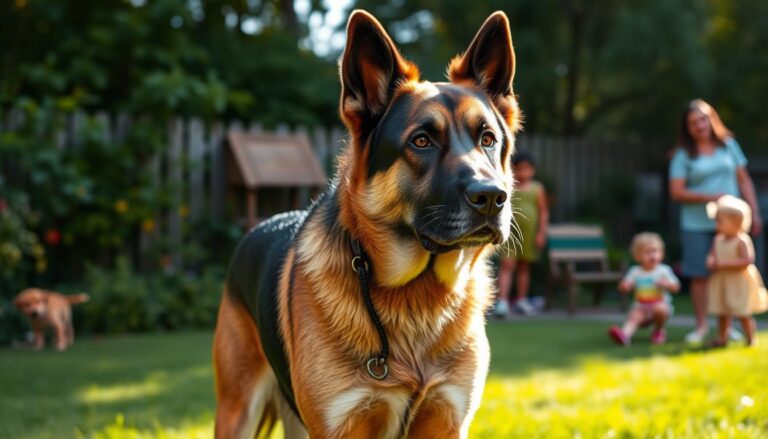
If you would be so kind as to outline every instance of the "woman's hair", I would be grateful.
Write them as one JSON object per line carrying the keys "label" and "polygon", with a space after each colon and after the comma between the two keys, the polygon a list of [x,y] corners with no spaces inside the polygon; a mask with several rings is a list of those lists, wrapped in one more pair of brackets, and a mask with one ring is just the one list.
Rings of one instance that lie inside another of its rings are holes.
{"label": "woman's hair", "polygon": [[635,235],[632,241],[630,249],[632,255],[635,260],[638,261],[640,252],[649,246],[657,246],[661,251],[663,256],[665,246],[663,240],[659,234],[651,232],[643,232]]}
{"label": "woman's hair", "polygon": [[688,117],[691,112],[696,111],[700,112],[707,117],[712,128],[712,137],[716,144],[723,146],[727,138],[734,135],[723,123],[716,110],[709,104],[701,99],[695,99],[690,102],[685,110],[682,114],[678,136],[678,145],[684,148],[690,157],[694,158],[698,156],[698,152],[695,141],[692,137],[688,128]]}
{"label": "woman's hair", "polygon": [[518,150],[512,157],[512,165],[515,166],[519,165],[521,163],[528,163],[532,166],[536,165],[534,160],[531,154],[524,150]]}

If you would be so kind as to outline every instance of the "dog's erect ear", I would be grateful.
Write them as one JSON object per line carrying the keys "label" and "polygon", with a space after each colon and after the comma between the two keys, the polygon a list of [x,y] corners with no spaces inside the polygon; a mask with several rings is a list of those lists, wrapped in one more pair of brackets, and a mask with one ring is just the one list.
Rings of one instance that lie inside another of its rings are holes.
{"label": "dog's erect ear", "polygon": [[355,10],[350,17],[347,26],[347,40],[345,49],[340,62],[342,89],[340,107],[342,117],[352,130],[359,130],[361,125],[378,117],[384,112],[399,82],[418,80],[419,76],[418,69],[412,64],[404,60],[381,24],[370,14],[361,10]]}
{"label": "dog's erect ear", "polygon": [[512,94],[512,82],[515,71],[515,58],[508,19],[504,12],[497,11],[486,20],[463,55],[458,56],[451,61],[448,72],[450,80],[454,82],[472,81],[483,88],[491,97],[506,96]]}
{"label": "dog's erect ear", "polygon": [[468,82],[480,87],[488,94],[507,122],[512,132],[518,131],[519,127],[520,112],[514,94],[512,84],[515,71],[515,57],[508,18],[504,12],[498,11],[490,16],[481,27],[463,55],[455,57],[451,62],[448,69],[449,79],[455,83],[464,83]]}

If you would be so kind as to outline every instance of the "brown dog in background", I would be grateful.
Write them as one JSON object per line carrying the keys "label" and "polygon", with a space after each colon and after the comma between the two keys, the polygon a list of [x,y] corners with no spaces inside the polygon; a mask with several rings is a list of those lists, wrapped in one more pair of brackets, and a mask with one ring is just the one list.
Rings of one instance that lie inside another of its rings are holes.
{"label": "brown dog in background", "polygon": [[28,317],[34,333],[34,349],[40,349],[44,348],[44,330],[48,327],[52,327],[55,332],[55,345],[57,350],[62,351],[69,347],[74,341],[74,330],[72,324],[71,305],[86,302],[90,297],[86,294],[64,295],[60,293],[34,288],[28,288],[17,295],[13,304]]}

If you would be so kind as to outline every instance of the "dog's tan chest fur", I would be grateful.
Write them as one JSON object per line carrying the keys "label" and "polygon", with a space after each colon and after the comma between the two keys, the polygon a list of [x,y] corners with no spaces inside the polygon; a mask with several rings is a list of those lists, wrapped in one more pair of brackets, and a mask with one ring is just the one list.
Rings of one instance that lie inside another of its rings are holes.
{"label": "dog's tan chest fur", "polygon": [[[439,256],[433,265],[407,284],[396,287],[373,286],[371,293],[376,307],[386,328],[390,343],[389,376],[383,381],[373,380],[365,371],[365,360],[380,348],[380,343],[370,318],[361,301],[348,300],[348,295],[359,296],[360,292],[350,265],[332,259],[344,252],[333,245],[344,245],[331,237],[326,242],[300,243],[297,260],[306,261],[295,268],[289,315],[296,320],[292,325],[283,325],[291,355],[292,373],[296,387],[314,389],[312,394],[297,395],[300,407],[312,407],[317,413],[301,413],[313,425],[321,424],[331,437],[347,437],[355,432],[355,425],[362,419],[382,427],[383,437],[399,437],[407,426],[416,420],[423,407],[442,412],[460,429],[467,412],[477,404],[488,362],[487,342],[474,339],[485,336],[482,313],[489,299],[485,257],[465,249]],[[326,268],[321,267],[319,256],[325,257]],[[280,306],[290,306],[284,299]]]}

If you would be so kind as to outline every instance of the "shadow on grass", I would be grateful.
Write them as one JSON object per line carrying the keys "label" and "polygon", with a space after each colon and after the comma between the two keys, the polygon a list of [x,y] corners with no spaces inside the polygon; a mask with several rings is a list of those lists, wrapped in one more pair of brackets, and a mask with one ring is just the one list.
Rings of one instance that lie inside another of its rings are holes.
{"label": "shadow on grass", "polygon": [[75,437],[78,431],[87,437],[113,423],[119,413],[124,416],[127,425],[142,429],[155,430],[159,424],[166,428],[182,428],[187,424],[198,422],[202,418],[212,418],[215,405],[210,357],[211,335],[207,333],[187,333],[183,334],[160,334],[79,340],[71,349],[63,353],[49,351],[40,352],[0,350],[0,385],[3,395],[0,399],[0,437],[29,438],[46,438],[56,431],[59,437]]}
{"label": "shadow on grass", "polygon": [[695,350],[685,344],[682,340],[688,328],[667,328],[669,343],[659,346],[652,346],[649,341],[650,330],[641,328],[635,336],[631,346],[623,347],[613,344],[606,333],[610,324],[602,322],[591,322],[568,320],[532,320],[528,321],[503,322],[490,321],[487,330],[491,346],[491,363],[490,374],[495,375],[520,376],[546,369],[566,369],[579,366],[583,361],[599,358],[615,361],[624,361],[657,355],[677,355]]}

